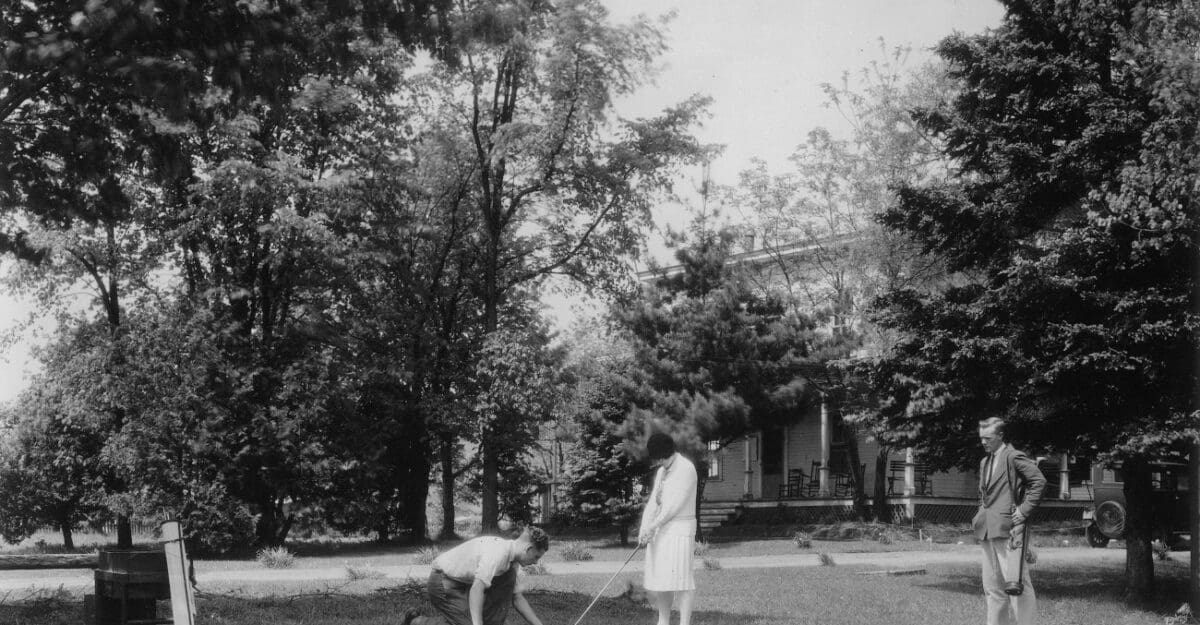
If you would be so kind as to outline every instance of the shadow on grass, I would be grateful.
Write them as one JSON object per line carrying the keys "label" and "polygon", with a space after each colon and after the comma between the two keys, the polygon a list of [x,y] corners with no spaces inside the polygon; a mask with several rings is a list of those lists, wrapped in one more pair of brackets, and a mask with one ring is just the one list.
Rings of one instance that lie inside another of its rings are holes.
{"label": "shadow on grass", "polygon": [[[365,595],[317,593],[302,595],[267,597],[249,597],[230,594],[200,597],[197,622],[239,625],[320,623],[324,625],[396,625],[408,609],[415,608],[425,615],[436,614],[421,592],[411,585]],[[35,601],[18,604],[0,603],[0,623],[19,623],[23,625],[62,625],[78,623],[82,613],[81,602],[63,597],[42,597]],[[591,600],[590,596],[571,592],[537,590],[526,593],[543,623],[575,623]],[[652,608],[623,597],[604,597],[588,613],[582,622],[591,625],[631,625],[635,623],[653,623],[656,615]],[[779,621],[761,616],[715,611],[695,611],[694,621],[708,625],[740,624],[765,625]],[[514,609],[510,611],[505,625],[521,624],[525,622]],[[159,603],[160,616],[169,618],[164,601]]]}
{"label": "shadow on grass", "polygon": [[[1124,569],[1109,566],[1072,564],[1035,566],[1032,577],[1039,601],[1079,599],[1102,604],[1110,604],[1116,609],[1124,609]],[[1187,567],[1156,563],[1156,591],[1154,599],[1141,607],[1148,610],[1171,613],[1178,607],[1180,598],[1187,596]],[[915,586],[977,596],[982,596],[982,584],[979,566],[963,565],[946,567],[927,581],[913,581]]]}

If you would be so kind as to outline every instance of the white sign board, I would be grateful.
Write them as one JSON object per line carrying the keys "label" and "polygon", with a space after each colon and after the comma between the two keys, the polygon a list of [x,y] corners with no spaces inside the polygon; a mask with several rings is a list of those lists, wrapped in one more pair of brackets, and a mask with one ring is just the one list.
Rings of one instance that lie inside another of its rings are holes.
{"label": "white sign board", "polygon": [[161,527],[164,544],[171,595],[173,625],[194,625],[196,613],[194,591],[188,577],[188,562],[182,537],[180,524],[176,521],[166,521]]}

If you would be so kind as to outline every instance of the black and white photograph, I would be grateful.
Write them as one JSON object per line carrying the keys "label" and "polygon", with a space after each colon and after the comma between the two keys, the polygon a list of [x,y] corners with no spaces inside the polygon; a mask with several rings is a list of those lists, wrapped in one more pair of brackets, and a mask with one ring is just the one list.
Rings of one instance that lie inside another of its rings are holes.
{"label": "black and white photograph", "polygon": [[1200,0],[0,0],[0,625],[1046,625],[1200,625],[1200,151]]}

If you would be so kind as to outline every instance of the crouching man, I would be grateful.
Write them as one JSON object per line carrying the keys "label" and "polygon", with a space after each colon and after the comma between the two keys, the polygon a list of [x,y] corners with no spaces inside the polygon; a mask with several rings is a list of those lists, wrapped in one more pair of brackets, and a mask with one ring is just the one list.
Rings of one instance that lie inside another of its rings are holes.
{"label": "crouching man", "polygon": [[[549,536],[541,529],[530,525],[515,541],[487,535],[473,538],[442,554],[433,561],[427,588],[429,600],[449,625],[504,625],[510,603],[530,625],[543,625],[524,596],[520,578],[520,567],[537,563],[549,548]],[[432,625],[438,622],[438,618],[421,616],[414,610],[409,610],[402,625]]]}

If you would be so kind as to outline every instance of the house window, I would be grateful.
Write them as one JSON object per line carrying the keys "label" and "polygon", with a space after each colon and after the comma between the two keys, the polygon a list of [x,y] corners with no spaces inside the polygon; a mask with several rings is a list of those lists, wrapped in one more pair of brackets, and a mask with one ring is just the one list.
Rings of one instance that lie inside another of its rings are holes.
{"label": "house window", "polygon": [[717,480],[721,479],[721,467],[719,451],[720,449],[719,443],[711,440],[708,444],[707,465],[708,463],[707,480]]}

